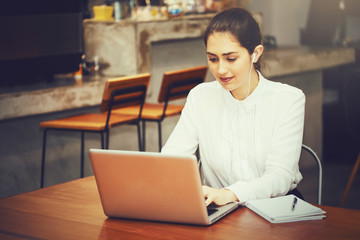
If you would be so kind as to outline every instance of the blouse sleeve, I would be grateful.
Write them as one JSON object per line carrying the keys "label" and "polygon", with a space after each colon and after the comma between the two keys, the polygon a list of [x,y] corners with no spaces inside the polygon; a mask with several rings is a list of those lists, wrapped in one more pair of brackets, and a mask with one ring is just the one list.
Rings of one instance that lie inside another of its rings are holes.
{"label": "blouse sleeve", "polygon": [[239,181],[227,187],[226,188],[234,192],[241,203],[245,202],[252,199],[256,199],[267,198],[284,195],[293,187],[298,183],[295,181],[301,179],[301,175],[298,171],[298,164],[301,151],[304,123],[305,97],[301,90],[297,94],[286,102],[276,123],[270,149],[269,150],[265,160],[265,169],[264,174],[260,177],[251,181]]}
{"label": "blouse sleeve", "polygon": [[161,153],[175,154],[188,155],[193,155],[198,147],[198,131],[196,125],[196,108],[195,101],[193,101],[193,97],[194,91],[192,90],[189,94],[179,120],[169,138],[164,146],[161,151]]}

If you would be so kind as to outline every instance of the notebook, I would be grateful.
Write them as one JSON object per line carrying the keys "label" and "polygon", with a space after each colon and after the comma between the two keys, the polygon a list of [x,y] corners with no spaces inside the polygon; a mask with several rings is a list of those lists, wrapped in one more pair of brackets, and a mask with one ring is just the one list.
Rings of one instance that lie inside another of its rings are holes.
{"label": "notebook", "polygon": [[159,153],[130,151],[90,149],[89,152],[92,166],[103,208],[105,215],[109,217],[134,219],[155,221],[180,223],[202,225],[210,225],[237,208],[239,203],[233,202],[223,206],[214,206],[208,209],[205,205],[200,176],[197,163],[196,157],[192,156],[183,156],[167,155]]}
{"label": "notebook", "polygon": [[291,195],[284,196],[267,199],[253,200],[246,202],[246,206],[250,209],[270,222],[274,223],[293,222],[297,221],[314,220],[319,220],[325,218],[325,211],[318,207],[314,206],[307,202],[291,194]]}

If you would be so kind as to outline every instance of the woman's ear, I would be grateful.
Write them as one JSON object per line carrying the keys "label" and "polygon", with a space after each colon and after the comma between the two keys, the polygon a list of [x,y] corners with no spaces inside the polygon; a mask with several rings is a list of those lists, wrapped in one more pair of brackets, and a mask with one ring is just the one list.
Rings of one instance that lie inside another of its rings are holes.
{"label": "woman's ear", "polygon": [[256,63],[262,54],[264,49],[263,45],[259,45],[257,46],[256,46],[253,52],[254,60],[253,62]]}

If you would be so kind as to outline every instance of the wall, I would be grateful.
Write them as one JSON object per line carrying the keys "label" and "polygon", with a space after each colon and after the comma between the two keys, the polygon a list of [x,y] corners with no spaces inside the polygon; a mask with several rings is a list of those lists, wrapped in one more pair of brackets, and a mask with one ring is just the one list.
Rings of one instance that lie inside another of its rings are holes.
{"label": "wall", "polygon": [[279,45],[300,45],[300,29],[305,28],[307,20],[307,15],[310,4],[310,0],[253,0],[251,4],[248,7],[251,11],[260,12],[263,14],[263,35],[271,35],[275,36]]}

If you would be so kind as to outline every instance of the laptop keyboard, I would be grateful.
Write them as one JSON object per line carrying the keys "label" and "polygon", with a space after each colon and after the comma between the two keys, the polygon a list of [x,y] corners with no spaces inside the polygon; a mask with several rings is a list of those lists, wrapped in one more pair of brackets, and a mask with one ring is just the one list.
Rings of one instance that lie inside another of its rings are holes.
{"label": "laptop keyboard", "polygon": [[207,208],[208,216],[209,216],[218,211],[218,209],[211,208]]}

